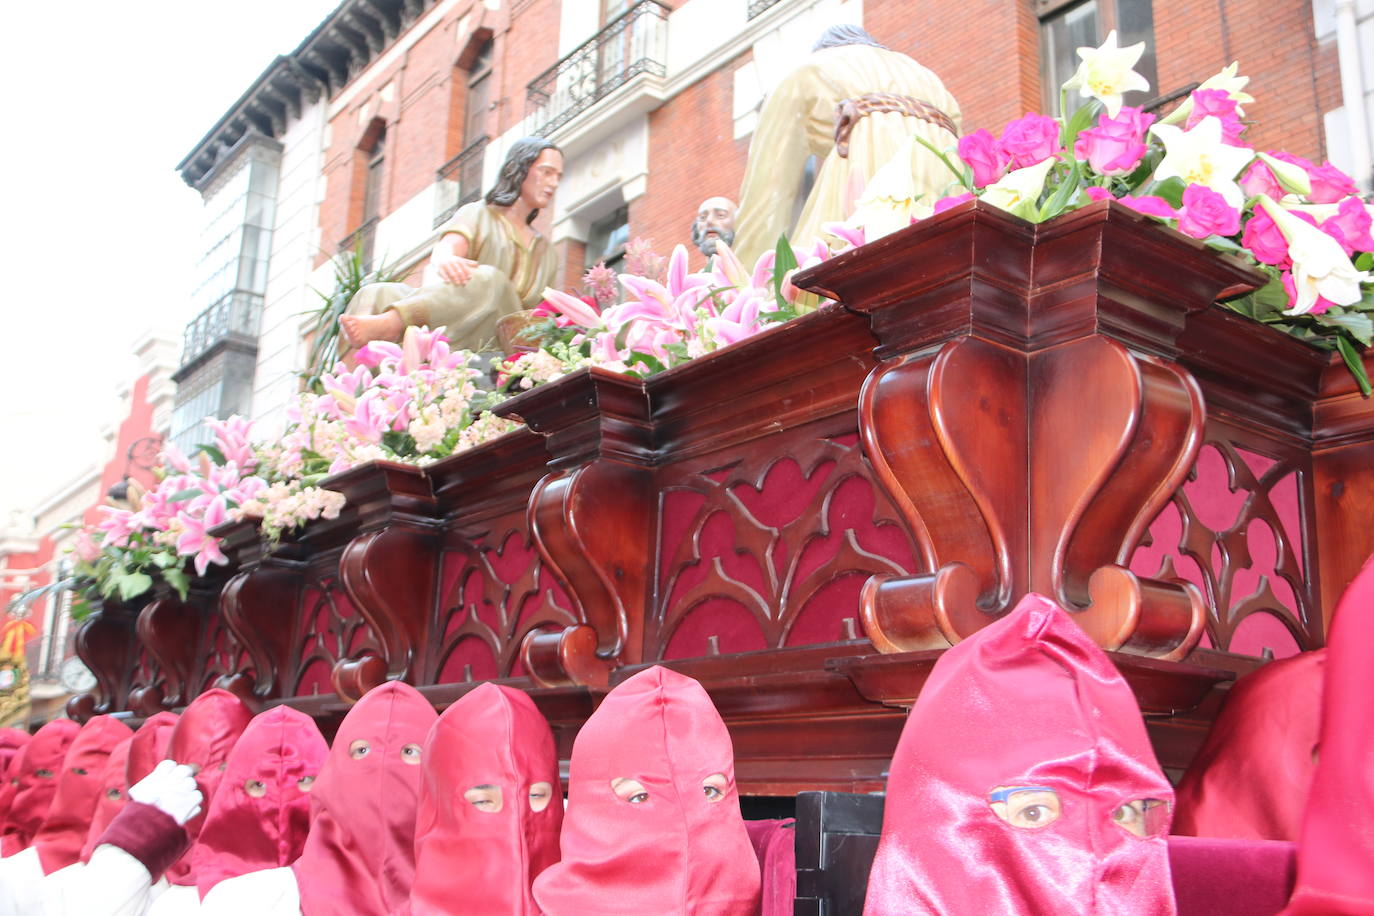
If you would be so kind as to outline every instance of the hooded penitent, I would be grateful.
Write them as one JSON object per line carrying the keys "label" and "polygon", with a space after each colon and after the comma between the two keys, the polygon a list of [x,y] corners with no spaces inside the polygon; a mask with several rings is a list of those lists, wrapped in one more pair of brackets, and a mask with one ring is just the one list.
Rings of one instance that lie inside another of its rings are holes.
{"label": "hooded penitent", "polygon": [[1193,836],[1296,841],[1314,770],[1326,652],[1323,648],[1270,663],[1239,680],[1232,689],[1203,746],[1178,787],[1173,833]]}
{"label": "hooded penitent", "polygon": [[421,916],[533,916],[538,913],[530,889],[532,879],[558,859],[559,831],[563,815],[557,756],[550,726],[524,691],[486,683],[463,696],[445,711],[430,731],[424,747],[425,775],[416,826],[416,873],[411,895],[411,914]]}
{"label": "hooded penitent", "polygon": [[11,778],[18,779],[0,838],[0,855],[10,856],[28,847],[47,814],[57,788],[57,778],[67,751],[80,728],[76,722],[66,719],[56,719],[44,725],[25,746],[11,766]]}
{"label": "hooded penitent", "polygon": [[286,706],[278,706],[255,717],[235,745],[192,854],[192,864],[201,898],[220,881],[253,871],[289,865],[300,855],[309,829],[310,793],[328,753],[328,746],[312,718]]}
{"label": "hooded penitent", "polygon": [[101,776],[101,789],[94,814],[80,854],[81,861],[88,862],[99,838],[128,800],[128,788],[150,773],[157,763],[166,757],[166,751],[172,730],[178,718],[175,713],[163,711],[149,717],[132,737],[113,751]]}
{"label": "hooded penitent", "polygon": [[611,691],[578,733],[571,758],[568,804],[561,839],[561,861],[544,871],[534,882],[535,900],[545,916],[630,915],[641,916],[749,916],[757,910],[760,886],[759,867],[740,813],[730,736],[709,697],[696,681],[661,667],[652,667],[631,677]]}
{"label": "hooded penitent", "polygon": [[48,874],[77,862],[97,807],[105,766],[116,747],[132,738],[133,730],[112,716],[94,716],[84,724],[70,745],[57,780],[57,789],[45,820],[35,836],[32,844],[37,850],[44,873]]}
{"label": "hooded penitent", "polygon": [[1282,916],[1369,916],[1374,913],[1374,782],[1374,673],[1368,652],[1374,641],[1374,558],[1369,559],[1357,575],[1338,603],[1328,638],[1318,758],[1299,837],[1297,886]]}
{"label": "hooded penitent", "polygon": [[0,776],[5,773],[12,759],[16,757],[21,749],[29,742],[30,736],[26,731],[16,728],[1,728],[0,733]]}
{"label": "hooded penitent", "polygon": [[[167,750],[167,757],[179,764],[188,765],[196,769],[196,783],[206,801],[212,799],[223,777],[229,754],[252,718],[252,713],[238,697],[223,689],[215,688],[199,695],[185,708],[172,732]],[[201,812],[184,825],[192,845],[184,855],[164,873],[170,884],[192,885],[196,883],[192,862],[195,844],[204,823],[209,805],[203,802]]]}
{"label": "hooded penitent", "polygon": [[1100,914],[1104,916],[1171,916],[1175,912],[1165,840],[1173,794],[1155,759],[1131,691],[1108,658],[1064,612],[1042,596],[1028,594],[1012,612],[945,652],[926,681],[905,725],[889,773],[883,829],[868,888],[864,916],[947,916]]}
{"label": "hooded penitent", "polygon": [[414,847],[416,811],[422,776],[422,745],[437,716],[432,706],[413,688],[401,682],[387,682],[364,695],[341,722],[325,764],[311,794],[311,826],[303,853],[292,866],[299,890],[303,916],[383,916],[406,904],[415,869]]}
{"label": "hooded penitent", "polygon": [[11,774],[11,768],[19,758],[21,751],[30,739],[30,735],[21,729],[13,728],[0,729],[0,825],[2,827],[17,786],[17,766]]}

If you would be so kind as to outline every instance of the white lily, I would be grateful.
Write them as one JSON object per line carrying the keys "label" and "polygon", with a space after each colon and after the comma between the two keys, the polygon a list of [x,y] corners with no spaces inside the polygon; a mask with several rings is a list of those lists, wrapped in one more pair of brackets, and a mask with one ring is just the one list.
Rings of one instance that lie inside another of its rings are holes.
{"label": "white lily", "polygon": [[1075,51],[1082,60],[1076,72],[1062,87],[1065,91],[1077,89],[1082,98],[1095,98],[1103,103],[1109,116],[1115,118],[1123,105],[1123,93],[1130,91],[1148,91],[1151,85],[1143,76],[1132,69],[1144,52],[1146,43],[1142,42],[1123,48],[1117,47],[1117,32],[1112,30],[1100,48],[1080,47]]}
{"label": "white lily", "polygon": [[1222,140],[1222,125],[1219,119],[1208,116],[1188,132],[1171,125],[1154,125],[1150,130],[1165,144],[1166,154],[1153,175],[1158,182],[1177,176],[1186,183],[1203,185],[1222,195],[1230,205],[1240,210],[1246,198],[1235,178],[1255,157],[1254,150],[1226,145]]}
{"label": "white lily", "polygon": [[1304,168],[1298,165],[1280,160],[1263,152],[1256,152],[1257,157],[1271,170],[1279,184],[1285,191],[1303,196],[1310,195],[1312,191],[1310,177]]}
{"label": "white lily", "polygon": [[[1230,98],[1236,102],[1236,113],[1238,117],[1244,117],[1243,105],[1255,102],[1254,97],[1243,91],[1251,79],[1238,75],[1239,61],[1234,61],[1218,73],[1201,83],[1196,90],[1225,90]],[[1184,123],[1192,111],[1193,103],[1191,93],[1177,108],[1161,120],[1162,124],[1169,125]]]}
{"label": "white lily", "polygon": [[1361,284],[1374,281],[1374,277],[1368,272],[1357,271],[1336,240],[1328,234],[1298,218],[1263,193],[1257,200],[1273,220],[1289,244],[1289,255],[1293,263],[1292,273],[1297,297],[1296,303],[1283,314],[1300,315],[1312,310],[1319,296],[1341,306],[1353,304],[1362,298]]}
{"label": "white lily", "polygon": [[932,212],[931,206],[920,201],[922,193],[915,183],[915,162],[917,147],[915,139],[907,138],[892,158],[875,172],[856,203],[856,212],[845,224],[850,227],[863,227],[865,240],[870,242],[910,225],[912,221],[928,217]]}
{"label": "white lily", "polygon": [[999,180],[983,189],[982,200],[992,205],[1031,221],[1036,221],[1038,200],[1043,190],[1049,172],[1057,160],[1052,156],[1032,166],[1010,171]]}

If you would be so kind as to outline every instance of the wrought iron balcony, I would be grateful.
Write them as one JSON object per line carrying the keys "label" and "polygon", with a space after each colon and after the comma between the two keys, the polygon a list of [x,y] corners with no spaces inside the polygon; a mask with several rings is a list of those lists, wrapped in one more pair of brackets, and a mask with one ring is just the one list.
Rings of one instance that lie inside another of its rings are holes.
{"label": "wrought iron balcony", "polygon": [[232,336],[241,338],[246,342],[255,342],[258,334],[263,302],[263,295],[242,290],[236,290],[223,297],[192,320],[184,329],[182,367],[188,366],[222,340]]}
{"label": "wrought iron balcony", "polygon": [[747,9],[747,19],[752,20],[765,11],[780,2],[780,0],[750,0]]}
{"label": "wrought iron balcony", "polygon": [[375,217],[368,220],[338,243],[338,253],[351,252],[356,252],[361,260],[362,268],[365,273],[373,268],[374,247],[376,230],[379,219]]}
{"label": "wrought iron balcony", "polygon": [[461,207],[481,197],[481,185],[485,151],[489,142],[488,136],[483,136],[471,144],[437,171],[438,184],[435,215],[433,225],[437,229]]}
{"label": "wrought iron balcony", "polygon": [[533,133],[544,137],[549,135],[638,75],[647,74],[662,77],[666,75],[666,37],[669,8],[655,0],[642,0],[529,84],[527,95],[527,111]]}

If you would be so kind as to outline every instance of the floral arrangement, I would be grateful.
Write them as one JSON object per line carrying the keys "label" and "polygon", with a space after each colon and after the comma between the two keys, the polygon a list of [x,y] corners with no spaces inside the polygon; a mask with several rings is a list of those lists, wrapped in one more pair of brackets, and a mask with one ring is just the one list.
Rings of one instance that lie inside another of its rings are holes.
{"label": "floral arrangement", "polygon": [[609,271],[600,264],[583,277],[592,291],[585,297],[547,288],[541,310],[549,316],[542,350],[520,355],[502,366],[515,387],[526,388],[552,380],[577,369],[593,365],[620,372],[648,376],[752,336],[777,323],[791,319],[804,307],[803,293],[790,283],[793,273],[828,259],[831,251],[821,239],[799,252],[783,237],[775,250],[760,257],[750,272],[723,241],[718,243],[708,271],[689,274],[686,248],[679,244],[663,266],[647,251],[636,252],[636,260],[650,276],[626,272],[614,277],[625,294],[618,302],[606,292]]}
{"label": "floral arrangement", "polygon": [[[1061,89],[1061,118],[1031,113],[1007,123],[998,138],[986,130],[973,131],[947,151],[923,144],[943,160],[953,175],[949,195],[929,205],[914,190],[910,157],[922,154],[913,140],[870,180],[851,219],[825,228],[848,245],[862,244],[975,197],[1035,223],[1109,197],[1228,254],[1239,256],[1267,273],[1270,281],[1259,290],[1224,303],[1229,308],[1324,348],[1338,350],[1366,395],[1371,391],[1356,348],[1369,346],[1374,333],[1374,261],[1370,206],[1359,196],[1354,181],[1329,163],[1319,165],[1280,151],[1258,151],[1247,144],[1243,105],[1254,103],[1235,62],[1202,84],[1164,118],[1124,104],[1124,93],[1148,90],[1148,82],[1132,69],[1144,51],[1143,43],[1120,49],[1113,31],[1100,48],[1079,47],[1080,67]],[[1088,100],[1069,114],[1069,95]]]}
{"label": "floral arrangement", "polygon": [[131,508],[100,507],[101,521],[77,533],[74,543],[76,588],[87,598],[97,595],[128,600],[150,590],[157,575],[185,598],[193,569],[198,576],[227,560],[211,530],[220,524],[248,517],[260,518],[263,535],[273,542],[285,531],[317,518],[336,518],[345,503],[343,494],[319,486],[323,478],[376,459],[424,465],[501,435],[518,425],[486,411],[504,396],[476,385],[482,374],[471,352],[450,350],[446,337],[425,328],[408,328],[401,344],[374,342],[359,351],[352,369],[341,363],[320,378],[323,393],[305,392],[288,412],[289,426],[276,444],[253,444],[251,422],[239,417],[209,422],[214,444],[202,446],[194,462],[169,443],[160,454],[157,487],[131,498]]}

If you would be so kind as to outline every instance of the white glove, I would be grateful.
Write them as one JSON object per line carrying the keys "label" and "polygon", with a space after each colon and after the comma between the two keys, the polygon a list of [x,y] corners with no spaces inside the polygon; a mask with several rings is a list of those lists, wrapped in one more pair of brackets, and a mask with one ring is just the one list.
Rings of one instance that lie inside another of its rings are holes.
{"label": "white glove", "polygon": [[150,774],[129,789],[129,797],[134,801],[154,807],[168,815],[180,826],[195,817],[201,810],[203,796],[197,786],[191,767],[171,760],[162,760]]}

